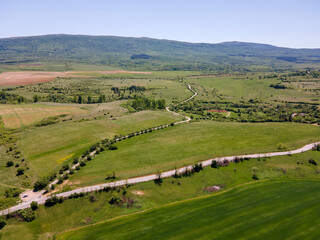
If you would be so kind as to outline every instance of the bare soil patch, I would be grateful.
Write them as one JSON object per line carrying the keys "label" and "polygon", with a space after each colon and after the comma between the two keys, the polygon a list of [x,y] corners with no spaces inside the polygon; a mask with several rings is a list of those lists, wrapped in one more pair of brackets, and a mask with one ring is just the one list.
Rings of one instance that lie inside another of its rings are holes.
{"label": "bare soil patch", "polygon": [[68,71],[70,72],[65,72],[66,74],[70,73],[68,74],[86,73],[92,73],[107,74],[111,74],[124,73],[141,74],[152,74],[152,72],[147,72],[131,71]]}
{"label": "bare soil patch", "polygon": [[132,194],[140,196],[144,195],[144,192],[139,190],[135,190],[137,191],[132,191]]}
{"label": "bare soil patch", "polygon": [[68,75],[62,72],[50,72],[25,71],[21,72],[4,72],[0,74],[0,86],[9,86],[24,85],[38,83],[51,81],[56,78],[59,77],[67,77]]}
{"label": "bare soil patch", "polygon": [[151,72],[147,72],[127,71],[81,71],[59,72],[53,72],[33,71],[22,71],[18,72],[4,72],[0,74],[0,86],[10,86],[25,85],[38,83],[51,81],[58,77],[80,77],[78,76],[73,75],[71,74],[84,73],[88,73],[111,74],[122,73],[145,74],[152,74]]}

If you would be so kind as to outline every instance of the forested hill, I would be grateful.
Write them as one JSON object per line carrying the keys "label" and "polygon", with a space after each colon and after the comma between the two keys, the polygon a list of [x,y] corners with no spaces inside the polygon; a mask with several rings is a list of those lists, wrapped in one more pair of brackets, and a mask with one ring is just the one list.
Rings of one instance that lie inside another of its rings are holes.
{"label": "forested hill", "polygon": [[228,42],[216,44],[196,43],[192,43],[146,38],[141,38],[106,36],[66,35],[46,35],[42,36],[7,38],[0,39],[0,64],[7,64],[42,61],[59,61],[63,60],[101,64],[130,68],[169,69],[173,70],[178,69],[204,69],[219,65],[235,65],[244,66],[255,65],[277,67],[285,67],[296,66],[300,64],[309,64],[313,66],[320,65],[320,49],[294,49],[277,47],[270,45],[253,43],[233,42]]}

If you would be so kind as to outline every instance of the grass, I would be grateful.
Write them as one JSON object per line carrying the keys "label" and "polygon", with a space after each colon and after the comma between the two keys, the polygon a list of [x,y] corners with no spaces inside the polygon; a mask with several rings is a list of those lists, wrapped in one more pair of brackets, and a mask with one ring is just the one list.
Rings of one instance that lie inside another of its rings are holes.
{"label": "grass", "polygon": [[[54,94],[58,99],[63,98],[63,102],[72,102],[75,95],[82,95],[86,102],[88,96],[91,96],[93,100],[97,100],[100,94],[105,94],[107,101],[112,101],[116,99],[121,99],[121,94],[125,98],[133,98],[134,95],[143,95],[150,98],[161,99],[165,99],[168,104],[176,100],[181,101],[191,95],[190,91],[186,87],[186,86],[178,81],[180,73],[169,74],[159,72],[150,74],[140,74],[126,73],[110,74],[88,73],[81,73],[73,74],[73,78],[58,78],[52,81],[13,88],[11,92],[22,96],[30,100],[35,94],[44,97]],[[116,87],[124,89],[133,85],[146,87],[146,91],[140,92],[121,91],[120,96],[112,91],[112,87]]]}
{"label": "grass", "polygon": [[[209,201],[215,201],[216,197],[223,196],[226,194],[216,195],[203,190],[206,187],[221,185],[225,186],[222,191],[231,189],[236,186],[242,186],[246,187],[246,183],[253,182],[252,178],[252,168],[258,169],[258,176],[260,180],[282,180],[286,182],[287,189],[299,191],[305,187],[296,187],[294,179],[305,179],[305,181],[311,181],[311,179],[320,179],[319,171],[320,167],[308,163],[308,158],[314,158],[320,165],[320,152],[311,151],[300,154],[290,156],[282,156],[264,159],[253,159],[236,164],[232,163],[227,167],[223,167],[218,169],[206,168],[204,170],[189,177],[184,177],[176,179],[172,178],[164,179],[161,186],[155,185],[153,181],[134,185],[127,189],[127,196],[134,199],[135,203],[131,208],[113,206],[107,203],[111,196],[118,192],[100,193],[94,194],[96,198],[96,202],[91,202],[89,199],[90,194],[82,198],[67,200],[63,204],[57,205],[51,208],[46,208],[42,206],[36,211],[36,220],[30,223],[26,223],[16,219],[7,219],[7,225],[0,233],[0,239],[42,239],[47,239],[54,236],[57,232],[62,232],[69,229],[88,225],[116,217],[141,211],[160,206],[174,202],[202,196],[212,196]],[[266,196],[271,192],[265,192],[264,188],[259,189],[261,185],[257,185],[253,199],[260,200],[256,196],[262,195]],[[183,212],[187,217],[194,212],[186,210]],[[234,214],[242,210],[236,208],[233,213]],[[274,184],[271,190],[275,190],[278,185]],[[306,198],[305,206],[310,205]],[[241,191],[242,187],[236,188]],[[158,219],[153,218],[152,222]],[[295,186],[290,188],[291,184]],[[283,215],[289,218],[289,215]],[[236,200],[233,204],[237,204]]]}
{"label": "grass", "polygon": [[77,121],[65,122],[38,128],[31,128],[22,132],[18,144],[20,150],[29,163],[31,168],[36,176],[46,176],[49,172],[57,169],[62,164],[71,162],[72,156],[78,156],[93,144],[105,138],[112,138],[117,134],[126,134],[150,127],[173,122],[181,119],[170,113],[162,111],[145,111],[119,117],[114,120],[104,117],[82,121]]}
{"label": "grass", "polygon": [[269,85],[278,83],[281,81],[274,78],[259,79],[258,75],[247,74],[247,75],[216,76],[196,78],[187,78],[186,82],[201,86],[199,87],[194,87],[199,93],[197,99],[208,100],[208,99],[217,100],[217,95],[225,99],[234,101],[254,99],[262,99],[265,101],[286,101],[299,102],[297,101],[314,102],[310,99],[319,99],[315,92],[303,91],[305,87],[301,85],[299,89],[294,82],[286,85],[288,89],[276,89],[269,87]]}
{"label": "grass", "polygon": [[6,104],[0,106],[0,114],[6,128],[18,128],[36,123],[45,118],[52,116],[56,116],[64,114],[79,114],[87,112],[79,107],[71,106],[59,106],[43,104],[28,104],[12,105]]}
{"label": "grass", "polygon": [[57,239],[181,239],[225,239],[237,239],[241,238],[250,239],[314,239],[320,237],[319,222],[313,219],[317,219],[320,208],[316,201],[320,196],[320,188],[319,181],[276,181],[274,182],[264,182],[243,186],[222,194],[182,202],[161,207],[145,212],[124,217],[83,228],[78,229],[58,235]]}
{"label": "grass", "polygon": [[290,123],[265,123],[261,124],[239,123],[233,123],[205,121],[181,125],[139,136],[117,143],[118,150],[104,152],[99,155],[85,167],[70,178],[70,182],[77,182],[81,185],[95,184],[104,182],[108,171],[114,170],[118,178],[126,178],[148,174],[172,169],[205,160],[214,157],[255,153],[263,153],[275,151],[279,151],[277,147],[279,143],[283,143],[290,149],[294,149],[311,142],[319,141],[320,128],[316,126]]}

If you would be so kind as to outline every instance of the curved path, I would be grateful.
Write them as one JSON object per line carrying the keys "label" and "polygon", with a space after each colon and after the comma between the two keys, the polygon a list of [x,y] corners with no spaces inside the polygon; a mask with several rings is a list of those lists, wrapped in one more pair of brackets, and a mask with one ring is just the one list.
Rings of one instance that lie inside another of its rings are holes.
{"label": "curved path", "polygon": [[[193,165],[189,165],[184,167],[164,172],[160,174],[154,174],[132,178],[126,180],[122,180],[101,184],[79,188],[74,190],[56,194],[57,197],[63,197],[65,198],[75,193],[86,193],[95,191],[103,189],[107,187],[114,187],[123,186],[129,184],[134,184],[154,180],[160,177],[162,178],[171,177],[177,174],[181,174],[191,169],[192,171]],[[218,162],[222,162],[226,161],[231,162],[238,158],[260,158],[267,157],[280,156],[292,154],[296,154],[311,150],[318,144],[320,144],[320,142],[316,142],[314,143],[308,144],[298,149],[289,151],[281,152],[262,153],[246,155],[231,156],[216,158],[209,159],[201,162],[202,166],[205,167],[210,166],[213,160]],[[5,210],[0,211],[0,215],[5,215],[12,212],[30,207],[31,202],[35,201],[39,204],[44,204],[47,199],[51,197],[43,195],[45,191],[40,191],[36,193],[31,198],[17,205],[12,207]],[[186,120],[174,123],[179,124],[187,122],[191,120],[190,118],[181,114],[173,112],[167,106],[166,109],[168,111],[186,118]],[[191,86],[187,84],[190,91],[194,93],[191,97],[181,102],[182,103],[187,102],[193,98],[198,94],[192,90]],[[58,181],[56,180],[49,185],[50,186]],[[91,154],[92,155],[96,154],[94,150]],[[72,167],[75,168],[76,164]]]}

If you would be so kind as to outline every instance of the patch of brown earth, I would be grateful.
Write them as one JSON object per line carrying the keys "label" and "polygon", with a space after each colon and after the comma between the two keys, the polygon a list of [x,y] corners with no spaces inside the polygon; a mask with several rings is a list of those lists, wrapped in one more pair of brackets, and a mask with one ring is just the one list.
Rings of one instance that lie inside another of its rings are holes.
{"label": "patch of brown earth", "polygon": [[111,74],[124,73],[141,74],[152,74],[152,72],[147,72],[131,71],[68,71],[70,72],[65,72],[66,74],[71,73],[69,74],[85,73],[92,73],[107,74]]}
{"label": "patch of brown earth", "polygon": [[132,194],[140,196],[144,195],[144,192],[139,190],[134,190],[136,191],[132,191]]}
{"label": "patch of brown earth", "polygon": [[21,72],[4,72],[0,74],[0,86],[12,86],[23,85],[32,84],[51,81],[58,77],[67,77],[68,75],[62,72],[50,72],[30,71],[25,71]]}

